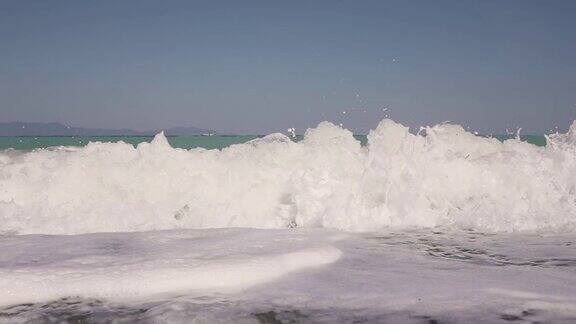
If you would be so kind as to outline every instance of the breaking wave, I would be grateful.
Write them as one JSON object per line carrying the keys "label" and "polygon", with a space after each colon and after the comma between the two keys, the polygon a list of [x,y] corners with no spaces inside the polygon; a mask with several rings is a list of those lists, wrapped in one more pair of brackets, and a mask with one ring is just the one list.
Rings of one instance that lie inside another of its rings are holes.
{"label": "breaking wave", "polygon": [[81,148],[62,147],[17,154],[8,151],[0,152],[0,233],[19,233],[71,234],[112,231],[138,231],[179,228],[252,227],[264,228],[321,227],[349,230],[376,230],[388,227],[431,227],[440,226],[487,231],[574,231],[576,227],[576,122],[567,133],[548,137],[546,148],[513,139],[502,142],[468,133],[461,126],[445,124],[426,128],[414,135],[405,127],[391,120],[384,120],[368,136],[368,145],[363,147],[349,131],[327,122],[307,131],[302,141],[294,142],[282,134],[275,134],[220,150],[193,149],[189,150],[172,148],[162,133],[158,134],[151,143],[143,143],[135,147],[125,143],[91,143]]}

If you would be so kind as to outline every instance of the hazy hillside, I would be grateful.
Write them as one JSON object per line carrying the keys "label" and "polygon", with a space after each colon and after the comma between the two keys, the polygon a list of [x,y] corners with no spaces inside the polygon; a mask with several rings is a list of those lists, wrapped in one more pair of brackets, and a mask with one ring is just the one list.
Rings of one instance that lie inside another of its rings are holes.
{"label": "hazy hillside", "polygon": [[[154,135],[162,130],[137,131],[129,129],[92,129],[69,126],[58,123],[39,123],[17,122],[11,122],[9,123],[0,123],[0,136],[88,136],[113,136],[128,135],[137,136]],[[181,136],[190,135],[198,135],[216,132],[210,130],[193,127],[176,127],[163,130],[167,136],[176,135]]]}

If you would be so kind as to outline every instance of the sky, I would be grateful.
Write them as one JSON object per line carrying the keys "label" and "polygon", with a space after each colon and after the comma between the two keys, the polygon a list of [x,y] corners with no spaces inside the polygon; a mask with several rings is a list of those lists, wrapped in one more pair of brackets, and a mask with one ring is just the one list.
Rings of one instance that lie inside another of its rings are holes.
{"label": "sky", "polygon": [[414,128],[450,121],[483,133],[501,133],[522,127],[524,133],[546,133],[566,130],[576,116],[576,1],[487,0],[421,1],[402,0],[300,1],[235,1],[21,0],[1,0],[0,5],[0,121],[59,122],[83,127],[153,129],[181,126],[192,126],[233,133],[264,134],[294,127],[298,134],[326,119],[358,133],[365,133],[386,116]]}

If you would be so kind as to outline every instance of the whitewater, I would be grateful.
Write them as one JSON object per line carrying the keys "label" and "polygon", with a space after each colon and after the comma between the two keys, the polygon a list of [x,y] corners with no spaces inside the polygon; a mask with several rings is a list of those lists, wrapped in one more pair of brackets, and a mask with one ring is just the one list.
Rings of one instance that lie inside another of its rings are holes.
{"label": "whitewater", "polygon": [[386,118],[368,134],[368,143],[362,146],[350,131],[326,121],[307,131],[300,142],[278,133],[218,150],[173,148],[161,132],[149,143],[90,143],[83,147],[55,147],[30,151],[0,150],[0,322],[183,322],[213,323],[376,322],[427,323],[452,322],[574,322],[576,312],[576,122],[567,133],[550,135],[544,148],[516,139],[501,141],[467,132],[462,126],[446,123],[414,130]]}
{"label": "whitewater", "polygon": [[513,139],[504,141],[472,135],[457,125],[444,124],[421,129],[417,134],[410,133],[408,128],[389,120],[384,120],[368,136],[368,145],[363,148],[350,131],[326,122],[307,131],[302,142],[293,142],[285,135],[275,134],[220,150],[193,149],[189,150],[171,148],[163,134],[158,134],[151,143],[141,143],[137,147],[124,143],[93,143],[81,148],[64,147],[37,150],[23,154],[7,151],[0,154],[0,233],[37,234],[65,234],[193,228],[252,227],[261,228],[316,227],[360,231],[396,228],[445,226],[494,232],[537,231],[573,231],[576,223],[576,125],[566,134],[549,136],[546,148]]}

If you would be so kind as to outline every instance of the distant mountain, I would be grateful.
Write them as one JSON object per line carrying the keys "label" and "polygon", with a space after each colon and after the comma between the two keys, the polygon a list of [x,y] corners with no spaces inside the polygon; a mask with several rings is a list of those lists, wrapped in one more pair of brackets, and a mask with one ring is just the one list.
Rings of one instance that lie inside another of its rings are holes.
{"label": "distant mountain", "polygon": [[[195,135],[212,134],[216,134],[216,132],[212,130],[203,129],[192,127],[176,127],[172,128],[169,128],[165,130],[163,130],[166,136],[178,136]],[[157,131],[152,131],[152,133],[156,134],[160,132],[162,130],[155,130]]]}
{"label": "distant mountain", "polygon": [[[17,122],[11,122],[7,123],[0,123],[0,136],[146,136],[158,134],[161,130],[139,131],[128,129],[93,129],[69,126],[58,123],[39,123]],[[212,130],[190,127],[177,127],[163,130],[166,136],[181,136],[192,135],[213,134],[217,133]]]}

